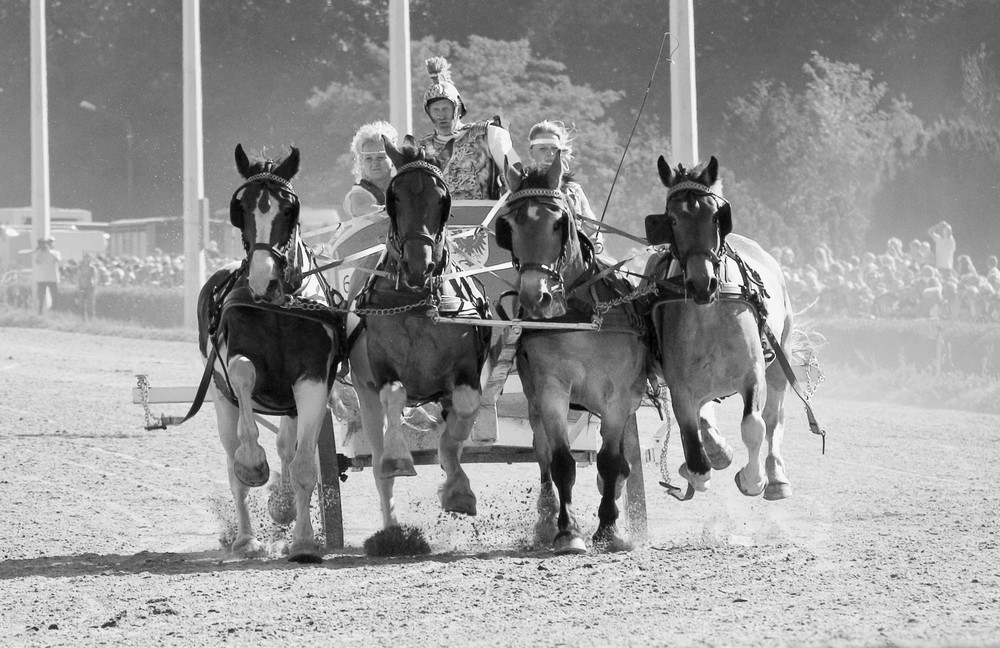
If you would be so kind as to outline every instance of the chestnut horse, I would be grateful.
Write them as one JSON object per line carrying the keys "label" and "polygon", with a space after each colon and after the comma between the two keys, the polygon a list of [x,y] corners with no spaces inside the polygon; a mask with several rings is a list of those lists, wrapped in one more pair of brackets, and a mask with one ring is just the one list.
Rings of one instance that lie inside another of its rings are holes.
{"label": "chestnut horse", "polygon": [[[587,551],[572,505],[572,492],[576,477],[576,462],[571,452],[567,419],[571,404],[600,415],[602,444],[598,453],[599,525],[592,539],[594,548],[603,551],[630,550],[632,545],[616,527],[619,511],[616,503],[631,469],[624,455],[624,433],[629,417],[634,415],[647,388],[647,347],[642,321],[627,304],[633,287],[597,258],[591,241],[579,231],[561,189],[565,171],[559,154],[547,170],[533,169],[524,174],[508,167],[505,172],[510,193],[509,210],[496,220],[497,244],[510,251],[519,276],[518,302],[522,319],[570,322],[591,322],[603,313],[602,330],[551,330],[525,329],[518,341],[516,364],[527,402],[535,452],[541,472],[540,517],[555,513],[553,482],[558,495],[558,512],[553,545],[556,553],[581,553]],[[552,521],[539,519],[541,529]]]}
{"label": "chestnut horse", "polygon": [[469,437],[481,402],[480,373],[487,359],[492,333],[487,327],[435,323],[435,316],[481,318],[490,317],[484,291],[467,279],[451,277],[458,268],[450,259],[446,226],[451,210],[451,195],[438,166],[424,157],[424,152],[408,134],[398,149],[385,139],[385,149],[397,170],[387,190],[388,237],[385,254],[360,294],[354,308],[361,320],[361,333],[351,347],[350,359],[353,384],[360,402],[362,426],[372,450],[373,471],[380,496],[384,528],[398,525],[392,495],[395,477],[416,475],[413,458],[403,434],[402,417],[404,407],[440,402],[445,422],[439,441],[439,461],[447,477],[438,492],[443,510],[476,515],[477,500],[460,461],[464,441]]}
{"label": "chestnut horse", "polygon": [[[647,241],[652,245],[669,244],[672,254],[651,258],[645,274],[661,288],[650,312],[659,345],[662,372],[680,431],[685,460],[679,471],[689,484],[687,497],[709,488],[712,468],[724,469],[732,460],[732,450],[719,435],[712,420],[712,400],[739,393],[744,403],[741,433],[749,454],[747,463],[734,477],[742,494],[776,500],[792,495],[780,450],[784,421],[784,400],[788,383],[779,362],[768,362],[777,352],[787,357],[793,322],[791,306],[780,265],[752,239],[732,233],[731,205],[722,197],[716,157],[690,172],[682,167],[672,170],[661,155],[658,161],[659,178],[668,189],[665,212],[646,217]],[[766,460],[760,455],[765,436],[768,446]]]}
{"label": "chestnut horse", "polygon": [[336,296],[317,273],[304,282],[301,274],[315,267],[311,254],[300,241],[298,222],[299,202],[290,182],[300,166],[298,148],[276,164],[270,160],[250,162],[240,145],[235,150],[236,168],[245,181],[234,193],[230,207],[231,223],[240,230],[246,256],[240,267],[227,266],[211,276],[200,292],[198,304],[199,345],[203,357],[214,366],[213,396],[221,441],[226,451],[230,486],[234,497],[238,527],[232,551],[243,556],[260,553],[263,547],[255,537],[246,500],[249,488],[265,485],[271,477],[266,455],[258,441],[259,433],[253,413],[282,415],[277,441],[282,471],[268,506],[274,519],[283,525],[295,521],[288,559],[300,562],[320,562],[323,548],[316,543],[310,517],[310,502],[317,479],[316,450],[330,386],[345,352],[344,312],[331,308]]}

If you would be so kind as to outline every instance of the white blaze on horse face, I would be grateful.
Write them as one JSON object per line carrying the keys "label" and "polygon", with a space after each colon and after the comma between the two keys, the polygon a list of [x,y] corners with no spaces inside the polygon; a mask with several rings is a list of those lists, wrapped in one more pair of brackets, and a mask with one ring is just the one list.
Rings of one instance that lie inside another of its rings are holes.
{"label": "white blaze on horse face", "polygon": [[[264,297],[272,280],[277,280],[274,257],[266,250],[258,249],[251,254],[248,282],[252,293],[255,297]],[[269,245],[273,218],[277,215],[280,205],[276,196],[269,194],[267,202],[269,209],[263,212],[259,208],[260,200],[256,202],[253,214],[255,225],[255,243]]]}

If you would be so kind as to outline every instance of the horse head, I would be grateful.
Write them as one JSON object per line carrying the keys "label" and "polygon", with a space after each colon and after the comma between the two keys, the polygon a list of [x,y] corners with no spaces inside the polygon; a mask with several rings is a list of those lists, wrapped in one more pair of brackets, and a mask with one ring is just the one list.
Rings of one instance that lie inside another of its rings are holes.
{"label": "horse head", "polygon": [[699,304],[711,303],[717,298],[720,285],[718,275],[726,236],[732,229],[730,204],[721,196],[721,183],[718,177],[718,162],[713,155],[708,163],[688,171],[680,164],[674,171],[661,155],[658,160],[659,177],[668,190],[665,213],[646,217],[647,241],[652,245],[669,244],[674,257],[680,262],[685,290]]}
{"label": "horse head", "polygon": [[395,166],[396,174],[391,180],[386,193],[386,210],[390,220],[389,251],[398,266],[400,280],[409,290],[420,290],[427,287],[432,277],[441,273],[446,265],[445,250],[445,227],[451,211],[451,195],[439,167],[425,157],[424,150],[419,147],[412,136],[407,135],[398,149],[384,137],[385,151]]}
{"label": "horse head", "polygon": [[254,299],[274,303],[282,303],[287,293],[293,291],[295,286],[289,283],[289,271],[302,264],[298,252],[297,231],[299,223],[299,201],[290,182],[299,169],[299,150],[292,146],[290,154],[277,162],[269,159],[251,161],[239,143],[235,150],[236,168],[245,181],[234,193],[230,205],[230,216],[232,224],[239,229],[247,257],[244,263],[247,272],[249,287]]}
{"label": "horse head", "polygon": [[511,194],[508,200],[509,208],[496,222],[496,238],[499,246],[511,252],[513,263],[519,274],[519,303],[526,317],[534,319],[545,319],[564,315],[567,309],[566,283],[578,277],[585,267],[576,226],[561,188],[566,170],[558,152],[548,169],[531,168],[521,172],[505,163],[505,175]]}

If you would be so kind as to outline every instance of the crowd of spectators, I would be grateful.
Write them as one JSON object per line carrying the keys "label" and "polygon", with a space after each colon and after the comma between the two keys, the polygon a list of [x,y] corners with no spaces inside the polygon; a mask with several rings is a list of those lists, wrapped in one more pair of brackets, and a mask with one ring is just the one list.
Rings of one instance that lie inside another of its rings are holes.
{"label": "crowd of spectators", "polygon": [[[955,244],[948,225],[942,222],[927,231],[933,241],[914,239],[905,247],[901,239],[894,237],[888,240],[884,251],[839,257],[824,243],[817,244],[809,258],[800,258],[790,247],[775,247],[769,251],[782,265],[792,302],[799,311],[806,308],[814,315],[858,317],[955,319],[984,322],[1000,322],[1000,262],[996,255],[989,256],[981,272],[967,254],[955,255]],[[147,286],[176,287],[184,284],[184,258],[157,251],[147,257],[99,255],[86,259],[93,267],[93,284],[96,289],[111,286]],[[79,285],[80,268],[85,264],[72,259],[63,263],[59,278],[68,284]],[[232,260],[216,254],[208,254],[207,269],[209,274]]]}
{"label": "crowd of spectators", "polygon": [[771,251],[782,265],[793,304],[798,308],[809,304],[811,313],[837,316],[951,319],[982,322],[1000,322],[1000,264],[996,255],[989,256],[984,269],[979,271],[968,254],[954,255],[954,243],[942,242],[935,237],[934,246],[930,241],[914,239],[905,248],[900,238],[890,238],[881,253],[868,252],[839,259],[826,244],[816,245],[810,259],[798,259],[790,248],[776,248]]}

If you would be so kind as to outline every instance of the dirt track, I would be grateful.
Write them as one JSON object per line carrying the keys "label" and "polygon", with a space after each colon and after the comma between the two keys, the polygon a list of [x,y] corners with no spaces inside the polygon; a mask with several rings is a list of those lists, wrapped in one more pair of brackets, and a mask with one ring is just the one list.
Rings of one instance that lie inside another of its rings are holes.
{"label": "dirt track", "polygon": [[[817,394],[817,415],[829,434],[827,455],[807,429],[801,404],[790,402],[784,451],[796,495],[781,503],[745,498],[737,492],[732,475],[743,461],[736,415],[728,404],[720,414],[720,426],[737,449],[737,461],[713,480],[712,491],[679,504],[657,485],[658,467],[646,464],[649,541],[630,554],[561,557],[530,547],[537,470],[529,465],[474,465],[467,468],[479,498],[480,515],[472,521],[438,513],[435,491],[441,470],[428,467],[396,488],[401,519],[424,528],[435,552],[429,558],[378,560],[364,557],[359,546],[379,523],[371,472],[352,473],[343,488],[347,549],[310,568],[279,559],[230,560],[219,547],[232,509],[211,405],[191,422],[166,432],[144,432],[141,407],[130,404],[135,373],[148,373],[154,385],[193,385],[201,374],[195,345],[0,328],[0,504],[0,645],[253,645],[756,646],[1000,645],[1000,486],[1000,417],[826,400]],[[595,468],[586,466],[578,471],[577,510],[591,529],[596,526]],[[669,463],[674,471],[681,460],[675,443]]]}

